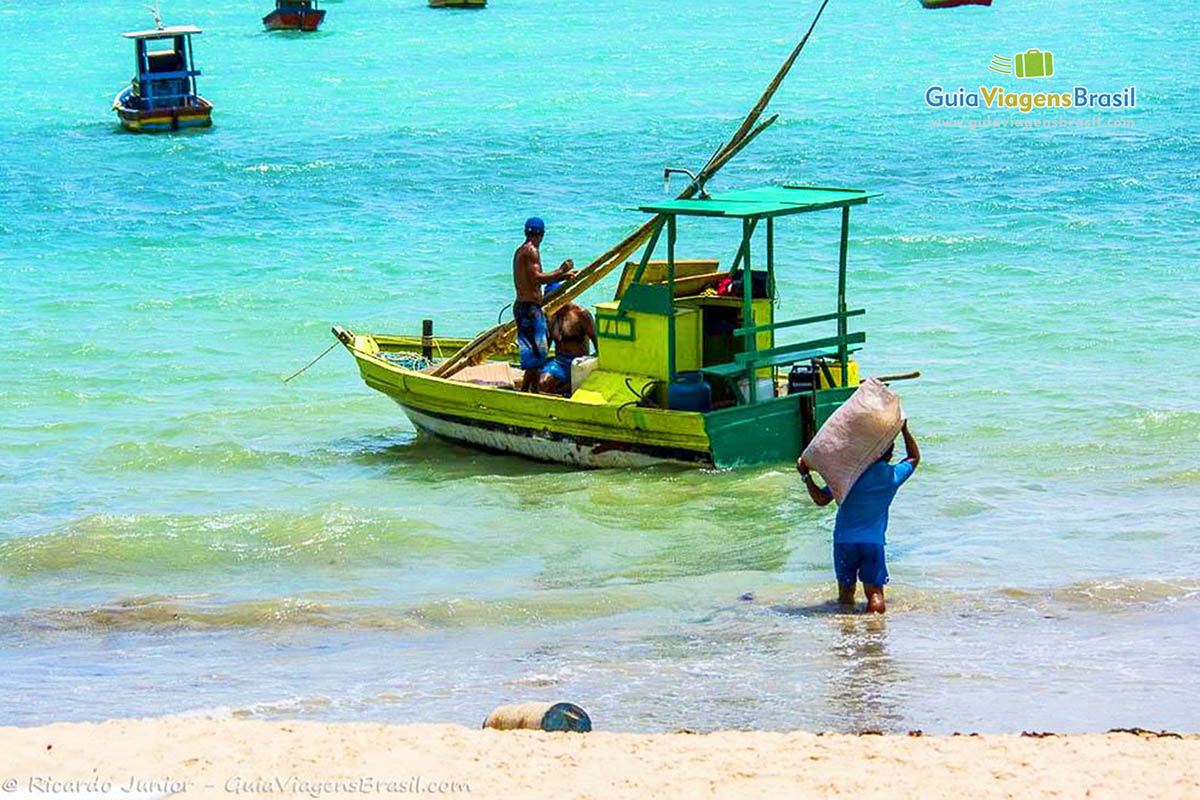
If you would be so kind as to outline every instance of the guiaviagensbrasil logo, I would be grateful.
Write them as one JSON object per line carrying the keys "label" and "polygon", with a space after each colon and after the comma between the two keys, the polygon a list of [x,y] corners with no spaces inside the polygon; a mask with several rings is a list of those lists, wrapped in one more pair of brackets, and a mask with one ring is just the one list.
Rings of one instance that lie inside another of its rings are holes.
{"label": "guiaviagensbrasil logo", "polygon": [[1054,73],[1053,53],[1032,48],[1023,53],[1019,53],[1010,58],[994,55],[988,69],[995,72],[1014,75],[1018,78],[1030,78],[1051,77]]}
{"label": "guiaviagensbrasil logo", "polygon": [[[1128,86],[1118,91],[1094,91],[1083,85],[1060,87],[1056,91],[1014,92],[997,85],[979,86],[976,91],[962,87],[948,91],[940,85],[930,85],[925,93],[926,106],[933,108],[984,108],[998,110],[1013,110],[1026,114],[1043,109],[1086,109],[1109,110],[1136,107],[1136,87]],[[1045,79],[1055,77],[1056,65],[1052,52],[1031,48],[1010,57],[993,55],[988,67],[991,71],[1021,79]]]}

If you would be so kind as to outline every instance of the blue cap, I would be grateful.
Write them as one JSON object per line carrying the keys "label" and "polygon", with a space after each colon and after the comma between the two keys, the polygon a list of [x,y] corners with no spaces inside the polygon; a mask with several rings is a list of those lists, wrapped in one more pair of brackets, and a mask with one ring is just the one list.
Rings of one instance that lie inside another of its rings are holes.
{"label": "blue cap", "polygon": [[541,234],[545,232],[545,225],[542,219],[538,217],[531,217],[526,220],[524,228],[526,235]]}

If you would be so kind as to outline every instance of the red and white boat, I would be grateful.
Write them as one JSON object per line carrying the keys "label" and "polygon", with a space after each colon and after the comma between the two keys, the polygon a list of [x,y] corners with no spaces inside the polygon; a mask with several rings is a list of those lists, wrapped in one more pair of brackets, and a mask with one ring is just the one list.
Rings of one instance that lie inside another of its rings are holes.
{"label": "red and white boat", "polygon": [[326,11],[317,7],[316,0],[276,0],[276,8],[262,19],[267,30],[296,30],[308,32],[316,31],[324,19]]}

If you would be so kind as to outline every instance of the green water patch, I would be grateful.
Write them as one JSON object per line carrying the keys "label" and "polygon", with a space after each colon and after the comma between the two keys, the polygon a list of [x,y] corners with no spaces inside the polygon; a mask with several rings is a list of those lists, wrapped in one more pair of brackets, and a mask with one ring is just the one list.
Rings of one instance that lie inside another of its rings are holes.
{"label": "green water patch", "polygon": [[[30,633],[242,629],[268,631],[296,629],[413,632],[476,628],[532,627],[613,616],[662,604],[663,597],[629,588],[615,587],[590,593],[542,591],[495,599],[455,596],[405,605],[383,605],[349,602],[350,598],[318,593],[251,600],[233,600],[214,594],[180,595],[138,595],[80,608],[60,607],[35,608],[1,617],[10,628]],[[680,592],[672,604],[686,603],[688,594]]]}
{"label": "green water patch", "polygon": [[0,542],[0,574],[21,577],[66,570],[112,575],[186,571],[202,572],[218,568],[252,565],[299,566],[359,565],[386,566],[417,560],[472,562],[481,557],[474,548],[454,537],[448,529],[424,520],[345,508],[336,508],[321,512],[261,511],[207,515],[91,515],[44,534],[14,537]]}
{"label": "green water patch", "polygon": [[[418,484],[431,483],[448,483],[466,479],[503,489],[510,486],[514,494],[548,476],[567,476],[578,473],[577,469],[563,465],[535,462],[514,456],[501,455],[456,445],[430,436],[414,434],[411,430],[397,429],[331,444],[328,449],[354,463],[382,470],[383,474]],[[395,407],[396,415],[403,413]]]}
{"label": "green water patch", "polygon": [[122,599],[81,609],[67,608],[36,608],[8,618],[11,625],[32,632],[81,632],[234,629],[352,628],[397,631],[418,631],[424,628],[419,619],[402,611],[397,613],[375,607],[337,605],[304,597],[288,597],[250,601],[226,602],[211,596],[164,596],[148,595]]}
{"label": "green water patch", "polygon": [[[1045,409],[1044,419],[1030,432],[1022,430],[1007,443],[999,441],[990,443],[1022,465],[1027,474],[1040,477],[1065,477],[1075,475],[1120,475],[1161,483],[1172,483],[1171,476],[1178,476],[1186,483],[1190,470],[1179,467],[1193,456],[1200,457],[1200,412],[1180,409],[1150,409],[1125,403],[1094,400],[1088,404],[1053,405]],[[1017,420],[1013,420],[1015,433]]]}
{"label": "green water patch", "polygon": [[[556,554],[554,558],[547,558],[544,566],[534,580],[534,584],[543,588],[578,588],[628,584],[652,584],[684,578],[711,576],[729,571],[768,574],[784,570],[792,553],[792,546],[783,533],[764,533],[751,527],[729,528],[710,522],[706,524],[691,523],[671,531],[625,531],[603,538],[589,534],[582,544],[572,552]],[[607,545],[614,548],[602,557],[596,557],[590,549]]]}
{"label": "green water patch", "polygon": [[781,532],[797,521],[810,521],[815,515],[812,509],[798,502],[798,478],[791,469],[761,468],[732,471],[687,469],[651,471],[624,471],[612,476],[602,473],[590,474],[583,485],[578,512],[599,523],[615,525],[637,525],[645,529],[669,529],[692,524],[748,529],[763,533]]}
{"label": "green water patch", "polygon": [[997,506],[982,499],[971,497],[960,497],[945,504],[938,509],[938,513],[942,516],[954,519],[974,516],[987,513],[996,510]]}
{"label": "green water patch", "polygon": [[228,441],[191,445],[175,445],[157,441],[141,442],[126,441],[110,445],[97,453],[88,466],[93,469],[112,472],[152,472],[194,468],[215,469],[235,469],[312,466],[314,462],[322,460],[319,454],[260,449]]}
{"label": "green water patch", "polygon": [[730,472],[695,470],[666,470],[575,473],[569,476],[544,475],[514,483],[515,503],[532,508],[537,523],[558,529],[553,538],[561,546],[537,577],[538,586],[600,586],[612,583],[646,583],[733,571],[773,573],[785,569],[795,546],[792,536],[798,529],[822,537],[827,531],[819,511],[800,500],[797,480],[784,471],[767,469]]}
{"label": "green water patch", "polygon": [[1200,411],[1192,409],[1171,409],[1136,407],[1125,406],[1126,412],[1118,421],[1118,431],[1134,438],[1167,444],[1177,444],[1186,443],[1193,448],[1200,443]]}
{"label": "green water patch", "polygon": [[1200,468],[1191,468],[1187,469],[1165,471],[1158,474],[1144,477],[1141,480],[1147,483],[1165,485],[1173,487],[1183,485],[1191,485],[1200,484]]}
{"label": "green water patch", "polygon": [[1121,541],[1139,543],[1143,542],[1164,541],[1169,539],[1171,535],[1161,530],[1135,529],[1127,529],[1113,532],[1104,537],[1108,540],[1115,541]]}

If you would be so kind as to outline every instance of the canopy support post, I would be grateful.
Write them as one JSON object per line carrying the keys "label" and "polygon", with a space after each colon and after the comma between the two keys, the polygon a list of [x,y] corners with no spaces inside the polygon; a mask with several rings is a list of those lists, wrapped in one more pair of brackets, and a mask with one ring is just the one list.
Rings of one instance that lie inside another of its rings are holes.
{"label": "canopy support post", "polygon": [[[774,217],[768,217],[766,221],[766,262],[768,275],[767,279],[768,293],[773,304],[776,300],[774,253]],[[775,332],[773,328],[770,332],[770,347],[775,348]],[[774,313],[770,321],[774,322]]]}
{"label": "canopy support post", "polygon": [[631,281],[631,284],[639,283],[646,269],[650,259],[655,249],[663,227],[664,222],[661,219],[654,227],[650,238],[644,251],[638,267]]}
{"label": "canopy support post", "polygon": [[136,44],[139,64],[138,76],[139,89],[145,108],[153,108],[153,82],[150,78],[149,60],[145,39],[138,39]]}
{"label": "canopy support post", "polygon": [[[669,395],[670,385],[674,383],[676,376],[676,344],[675,291],[675,261],[676,229],[677,217],[674,213],[667,217],[667,285],[669,296],[668,340],[668,385],[666,394]],[[664,408],[668,406],[669,398],[664,395]]]}
{"label": "canopy support post", "polygon": [[839,262],[838,287],[838,336],[839,342],[838,349],[841,368],[841,377],[840,384],[844,387],[848,385],[848,361],[846,301],[847,261],[849,218],[850,211],[848,206],[843,206],[842,211]]}
{"label": "canopy support post", "polygon": [[[733,277],[742,269],[743,261],[748,259],[748,251],[740,245],[730,270],[730,276]],[[751,221],[750,231],[752,235],[758,225],[758,219],[754,217]]]}
{"label": "canopy support post", "polygon": [[[195,73],[194,57],[194,53],[191,36],[185,37],[187,56],[186,61],[188,70]],[[198,95],[198,81],[194,74],[188,77],[192,94]]]}
{"label": "canopy support post", "polygon": [[[753,329],[755,323],[753,313],[753,274],[751,256],[751,239],[757,219],[743,218],[742,255],[744,256],[742,273],[743,307],[743,326]],[[748,401],[751,405],[757,401],[756,376],[755,361],[752,359],[747,362],[747,391]],[[744,335],[743,349],[748,355],[756,350],[756,333],[752,329]]]}

